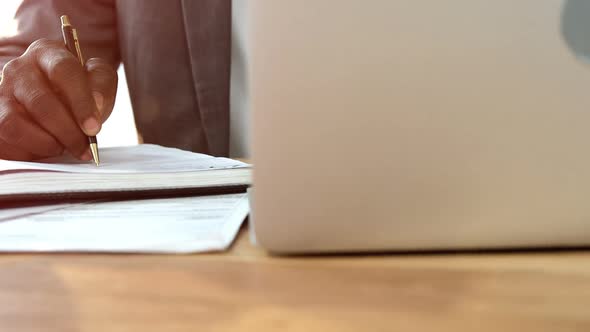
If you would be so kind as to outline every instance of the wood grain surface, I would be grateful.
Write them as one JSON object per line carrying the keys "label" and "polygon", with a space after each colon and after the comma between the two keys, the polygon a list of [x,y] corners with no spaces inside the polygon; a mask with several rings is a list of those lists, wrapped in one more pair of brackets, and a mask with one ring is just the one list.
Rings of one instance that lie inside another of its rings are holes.
{"label": "wood grain surface", "polygon": [[590,253],[582,251],[356,256],[298,257],[271,257],[249,243],[247,230],[243,230],[237,242],[228,253],[181,256],[151,255],[133,255],[33,254],[0,256],[0,331],[357,331],[590,331]]}

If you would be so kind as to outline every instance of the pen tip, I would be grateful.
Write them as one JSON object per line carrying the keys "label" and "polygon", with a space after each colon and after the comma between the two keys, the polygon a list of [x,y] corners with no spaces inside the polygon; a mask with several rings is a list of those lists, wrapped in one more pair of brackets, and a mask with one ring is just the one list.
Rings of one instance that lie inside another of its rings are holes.
{"label": "pen tip", "polygon": [[91,143],[93,144],[90,144],[91,151],[93,159],[97,167],[100,165],[99,153],[98,152],[98,147],[96,143]]}

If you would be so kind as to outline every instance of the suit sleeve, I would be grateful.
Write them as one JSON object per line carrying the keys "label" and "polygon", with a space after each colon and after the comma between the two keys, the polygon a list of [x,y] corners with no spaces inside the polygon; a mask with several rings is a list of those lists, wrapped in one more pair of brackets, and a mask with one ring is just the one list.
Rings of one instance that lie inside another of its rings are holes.
{"label": "suit sleeve", "polygon": [[77,28],[85,58],[100,57],[110,62],[115,68],[119,65],[120,59],[117,31],[115,0],[23,0],[15,16],[18,23],[17,35],[0,37],[0,68],[8,61],[23,54],[30,44],[37,39],[45,38],[53,40],[62,40],[60,20],[61,15],[68,15],[73,26]]}

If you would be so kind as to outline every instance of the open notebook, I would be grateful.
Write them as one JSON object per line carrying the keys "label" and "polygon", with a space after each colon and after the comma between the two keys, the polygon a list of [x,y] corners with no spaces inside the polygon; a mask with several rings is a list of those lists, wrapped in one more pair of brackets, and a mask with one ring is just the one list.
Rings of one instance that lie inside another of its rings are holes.
{"label": "open notebook", "polygon": [[249,164],[226,158],[221,158],[153,145],[144,144],[135,146],[110,148],[101,149],[101,164],[98,168],[93,163],[79,161],[67,156],[35,162],[23,162],[0,160],[0,202],[39,199],[99,199],[138,198],[154,196],[219,194],[244,192],[251,182],[251,169]]}

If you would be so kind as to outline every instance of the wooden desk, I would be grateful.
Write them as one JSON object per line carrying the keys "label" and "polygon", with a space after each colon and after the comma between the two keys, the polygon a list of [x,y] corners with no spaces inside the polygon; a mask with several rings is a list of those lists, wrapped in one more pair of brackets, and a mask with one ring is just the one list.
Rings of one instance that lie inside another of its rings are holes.
{"label": "wooden desk", "polygon": [[185,256],[93,255],[0,255],[0,331],[159,331],[464,331],[590,331],[590,252],[491,254],[407,255],[394,256],[289,258],[270,257],[250,245],[245,230],[229,253]]}

